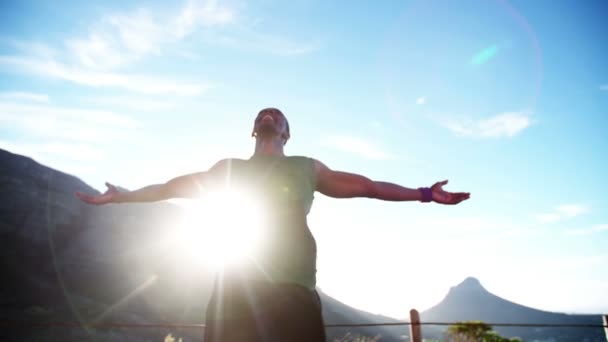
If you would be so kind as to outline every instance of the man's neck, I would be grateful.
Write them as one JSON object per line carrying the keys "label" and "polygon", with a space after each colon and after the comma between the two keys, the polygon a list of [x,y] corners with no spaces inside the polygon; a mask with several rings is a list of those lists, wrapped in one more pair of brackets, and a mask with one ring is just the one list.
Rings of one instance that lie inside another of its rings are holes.
{"label": "man's neck", "polygon": [[283,146],[282,142],[277,139],[266,139],[258,138],[256,141],[255,151],[254,152],[254,156],[258,155],[279,156],[284,156],[283,150]]}

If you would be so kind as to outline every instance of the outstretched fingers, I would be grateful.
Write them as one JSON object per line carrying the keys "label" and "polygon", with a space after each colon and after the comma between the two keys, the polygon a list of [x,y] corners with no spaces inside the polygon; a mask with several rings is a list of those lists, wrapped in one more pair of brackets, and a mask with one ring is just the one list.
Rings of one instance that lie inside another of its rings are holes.
{"label": "outstretched fingers", "polygon": [[75,192],[75,196],[84,202],[92,204],[94,204],[95,200],[95,199],[93,196],[89,195],[79,192]]}
{"label": "outstretched fingers", "polygon": [[438,187],[440,188],[448,183],[448,180],[444,180],[444,181],[437,182],[431,187],[434,188]]}
{"label": "outstretched fingers", "polygon": [[103,194],[97,195],[91,195],[80,192],[74,192],[75,196],[84,202],[90,204],[99,205],[109,203],[111,203],[114,197],[118,190],[114,185],[108,182],[105,182],[107,189]]}
{"label": "outstretched fingers", "polygon": [[99,204],[103,204],[107,202],[107,196],[103,195],[96,195],[94,196],[79,192],[75,192],[75,196],[85,203],[99,205]]}
{"label": "outstretched fingers", "polygon": [[105,184],[108,189],[109,190],[113,191],[117,191],[116,186],[113,185],[108,182],[105,182]]}
{"label": "outstretched fingers", "polygon": [[459,203],[470,198],[470,193],[461,192],[459,193],[452,193],[451,196],[452,201],[451,202],[455,204]]}

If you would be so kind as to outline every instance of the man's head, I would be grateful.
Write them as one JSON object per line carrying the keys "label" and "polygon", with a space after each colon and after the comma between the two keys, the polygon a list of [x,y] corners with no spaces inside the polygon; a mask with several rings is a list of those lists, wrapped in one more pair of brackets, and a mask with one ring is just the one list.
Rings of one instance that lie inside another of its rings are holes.
{"label": "man's head", "polygon": [[273,108],[265,108],[259,112],[255,120],[252,135],[254,137],[274,138],[276,137],[280,138],[283,142],[284,145],[290,137],[290,131],[289,124],[285,116],[279,109]]}

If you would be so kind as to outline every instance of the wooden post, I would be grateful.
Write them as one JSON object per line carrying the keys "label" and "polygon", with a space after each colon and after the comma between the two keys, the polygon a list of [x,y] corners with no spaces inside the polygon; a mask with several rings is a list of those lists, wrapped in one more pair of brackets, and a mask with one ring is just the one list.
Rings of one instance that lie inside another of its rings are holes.
{"label": "wooden post", "polygon": [[605,335],[607,342],[608,340],[608,315],[603,315],[603,322]]}
{"label": "wooden post", "polygon": [[418,311],[415,309],[411,309],[410,312],[410,342],[422,342],[422,338],[420,321],[420,317]]}

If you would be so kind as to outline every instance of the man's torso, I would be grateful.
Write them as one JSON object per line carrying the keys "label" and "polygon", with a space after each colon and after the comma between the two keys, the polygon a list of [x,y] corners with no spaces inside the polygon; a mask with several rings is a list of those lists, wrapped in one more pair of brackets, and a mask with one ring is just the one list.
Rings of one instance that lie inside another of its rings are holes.
{"label": "man's torso", "polygon": [[[252,197],[260,211],[264,234],[260,245],[248,261],[224,270],[224,277],[227,282],[233,277],[255,281],[264,281],[300,285],[313,290],[316,284],[316,243],[308,227],[306,217],[312,205],[315,185],[314,160],[304,157],[266,156],[255,156],[248,160],[232,159],[227,161],[226,174],[222,176],[223,181],[220,187],[227,187]],[[235,208],[235,215],[239,215],[238,208]]]}

